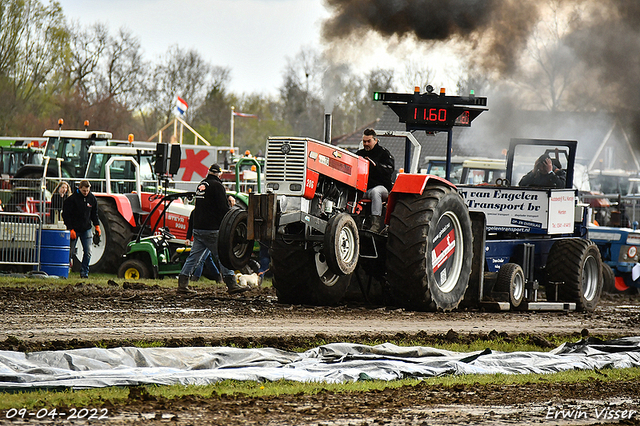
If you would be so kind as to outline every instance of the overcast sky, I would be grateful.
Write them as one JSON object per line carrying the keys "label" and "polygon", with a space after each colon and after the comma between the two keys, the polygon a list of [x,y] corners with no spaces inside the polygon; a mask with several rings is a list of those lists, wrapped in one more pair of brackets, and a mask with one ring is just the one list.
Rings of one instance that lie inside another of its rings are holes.
{"label": "overcast sky", "polygon": [[251,93],[265,90],[275,95],[282,81],[282,74],[288,57],[293,59],[303,46],[320,48],[320,34],[321,22],[330,15],[320,0],[85,0],[59,0],[67,19],[80,20],[84,25],[99,22],[107,24],[112,35],[122,26],[131,30],[140,40],[146,59],[154,61],[168,50],[169,46],[177,44],[183,48],[194,48],[213,65],[231,68],[230,90],[236,93]]}
{"label": "overcast sky", "polygon": [[[321,52],[324,48],[320,36],[322,23],[331,15],[321,0],[70,0],[58,0],[67,18],[89,25],[98,22],[107,24],[112,35],[122,26],[131,30],[140,40],[146,60],[154,61],[176,43],[183,48],[195,48],[211,65],[231,68],[230,90],[236,94],[263,92],[277,95],[288,58],[292,59],[304,48],[312,47]],[[451,56],[442,61],[443,53],[430,49],[421,51],[409,43],[391,43],[393,49],[380,37],[367,37],[368,46],[354,45],[341,59],[346,61],[354,72],[365,72],[373,68],[393,68],[401,73],[410,55],[416,55],[422,63],[427,60],[437,73],[432,86],[447,85],[452,89],[453,84],[446,80],[456,72],[456,59]],[[402,90],[413,91],[413,85]]]}

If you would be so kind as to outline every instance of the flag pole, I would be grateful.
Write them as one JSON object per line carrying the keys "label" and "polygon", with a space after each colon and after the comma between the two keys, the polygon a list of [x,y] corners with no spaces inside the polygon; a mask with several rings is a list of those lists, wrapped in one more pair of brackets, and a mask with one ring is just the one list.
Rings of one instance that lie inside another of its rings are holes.
{"label": "flag pole", "polygon": [[230,147],[234,148],[234,113],[235,107],[233,106],[231,106],[231,110],[230,127]]}

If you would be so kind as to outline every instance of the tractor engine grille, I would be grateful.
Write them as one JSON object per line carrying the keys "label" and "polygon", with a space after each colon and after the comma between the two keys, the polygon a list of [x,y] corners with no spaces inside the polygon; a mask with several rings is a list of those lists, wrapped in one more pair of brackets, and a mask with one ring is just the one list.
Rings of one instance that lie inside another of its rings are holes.
{"label": "tractor engine grille", "polygon": [[303,138],[270,138],[268,141],[265,171],[265,176],[267,187],[279,194],[292,195],[302,195],[304,191],[306,164],[306,152],[307,140]]}

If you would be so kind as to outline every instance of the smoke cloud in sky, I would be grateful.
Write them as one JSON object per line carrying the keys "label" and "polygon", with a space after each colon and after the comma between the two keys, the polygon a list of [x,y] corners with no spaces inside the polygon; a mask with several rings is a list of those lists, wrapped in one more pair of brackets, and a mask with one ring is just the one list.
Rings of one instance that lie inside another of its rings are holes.
{"label": "smoke cloud in sky", "polygon": [[[461,57],[466,52],[464,59],[469,66],[499,82],[509,80],[517,85],[523,83],[522,76],[528,76],[529,88],[539,77],[540,87],[545,86],[550,70],[542,68],[532,57],[531,49],[539,40],[541,28],[553,31],[554,17],[561,16],[562,31],[558,31],[556,58],[544,58],[564,65],[567,75],[572,72],[573,86],[557,87],[565,90],[564,101],[568,99],[575,110],[592,111],[605,111],[616,114],[635,135],[636,142],[640,139],[640,91],[637,87],[640,76],[640,1],[636,0],[324,0],[332,15],[324,22],[322,30],[323,39],[331,47],[346,43],[352,46],[372,33],[390,40],[414,39],[426,46],[455,45]],[[489,106],[495,112],[501,110],[506,114],[524,104],[509,105],[509,95],[494,93]],[[555,109],[555,105],[539,102],[536,109]],[[503,90],[495,84],[493,90]],[[554,84],[563,83],[560,78]],[[589,105],[582,108],[574,106]]]}
{"label": "smoke cloud in sky", "polygon": [[326,0],[326,4],[333,13],[323,26],[323,39],[329,43],[344,40],[364,39],[367,33],[374,32],[386,37],[413,38],[428,44],[449,43],[453,42],[465,47],[468,52],[472,52],[474,63],[487,72],[497,72],[503,76],[510,76],[514,72],[536,26],[546,15],[550,8],[574,7],[573,14],[582,13],[581,19],[568,18],[569,26],[564,43],[574,51],[575,57],[589,66],[601,70],[600,75],[610,82],[617,77],[624,81],[637,73],[640,54],[640,1],[633,0],[394,0]]}

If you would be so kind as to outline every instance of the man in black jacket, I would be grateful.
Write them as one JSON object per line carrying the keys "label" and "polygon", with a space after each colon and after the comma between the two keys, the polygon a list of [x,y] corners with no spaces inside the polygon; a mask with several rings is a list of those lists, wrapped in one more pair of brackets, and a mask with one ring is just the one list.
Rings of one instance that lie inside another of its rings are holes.
{"label": "man in black jacket", "polygon": [[86,180],[82,180],[73,194],[64,201],[62,214],[65,225],[70,232],[71,243],[70,248],[70,256],[72,260],[75,254],[77,239],[80,239],[83,249],[83,255],[80,274],[82,278],[88,278],[89,270],[89,264],[91,256],[92,232],[92,223],[95,227],[95,231],[99,237],[101,230],[99,225],[97,199],[90,191],[90,183]]}
{"label": "man in black jacket", "polygon": [[372,224],[369,231],[374,232],[380,232],[384,227],[384,220],[382,216],[382,207],[383,203],[388,197],[389,192],[392,187],[392,177],[394,170],[394,158],[390,152],[379,144],[375,130],[369,128],[363,131],[362,141],[364,148],[356,152],[356,154],[365,158],[369,161],[369,173],[367,190],[364,196],[371,199]]}
{"label": "man in black jacket", "polygon": [[[182,269],[178,279],[178,293],[192,293],[195,292],[188,287],[189,278],[207,249],[211,252],[215,260],[218,261],[218,234],[221,221],[230,208],[225,189],[219,177],[221,170],[219,165],[214,163],[210,168],[207,177],[197,185],[195,197],[195,208],[193,212],[193,244],[189,255]],[[230,294],[240,293],[249,290],[249,287],[241,286],[236,282],[234,272],[218,262],[222,276]]]}

